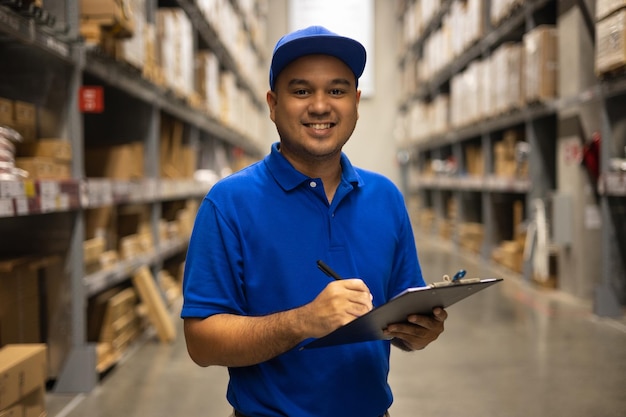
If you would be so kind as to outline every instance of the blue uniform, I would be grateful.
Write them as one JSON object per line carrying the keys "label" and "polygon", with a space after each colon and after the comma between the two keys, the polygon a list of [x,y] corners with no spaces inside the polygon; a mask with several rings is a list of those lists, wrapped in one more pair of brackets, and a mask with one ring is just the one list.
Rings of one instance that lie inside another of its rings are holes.
{"label": "blue uniform", "polygon": [[[200,207],[189,246],[184,279],[184,303],[181,316],[203,318],[220,313],[254,316],[265,315],[301,306],[312,301],[330,281],[315,265],[319,258],[344,277],[358,277],[364,281],[372,293],[374,306],[380,305],[407,287],[425,285],[418,262],[414,238],[402,195],[392,182],[380,175],[353,167],[345,155],[341,156],[342,180],[330,205],[327,200],[321,180],[300,174],[278,151],[278,144],[274,144],[270,154],[264,159],[217,183],[207,195]],[[392,394],[387,382],[390,347],[389,341],[376,341],[300,351],[299,346],[269,361],[256,365],[229,369],[230,379],[227,396],[234,408],[249,416],[288,416],[309,417],[332,416],[355,417],[380,416],[392,403]]]}

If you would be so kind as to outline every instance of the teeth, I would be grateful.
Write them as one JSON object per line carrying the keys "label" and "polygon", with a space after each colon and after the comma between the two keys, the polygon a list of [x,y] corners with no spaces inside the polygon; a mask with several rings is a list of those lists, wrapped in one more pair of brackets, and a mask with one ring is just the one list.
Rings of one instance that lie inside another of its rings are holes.
{"label": "teeth", "polygon": [[330,123],[326,123],[324,124],[310,124],[310,127],[316,129],[327,129],[331,127]]}

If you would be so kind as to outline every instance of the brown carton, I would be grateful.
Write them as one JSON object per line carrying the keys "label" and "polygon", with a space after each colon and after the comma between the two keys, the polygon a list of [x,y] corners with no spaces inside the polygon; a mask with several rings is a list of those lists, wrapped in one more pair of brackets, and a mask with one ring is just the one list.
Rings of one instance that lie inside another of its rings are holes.
{"label": "brown carton", "polygon": [[30,394],[43,387],[47,378],[47,347],[43,344],[17,344],[15,345],[8,345],[0,349],[0,409],[5,409],[20,401]]}

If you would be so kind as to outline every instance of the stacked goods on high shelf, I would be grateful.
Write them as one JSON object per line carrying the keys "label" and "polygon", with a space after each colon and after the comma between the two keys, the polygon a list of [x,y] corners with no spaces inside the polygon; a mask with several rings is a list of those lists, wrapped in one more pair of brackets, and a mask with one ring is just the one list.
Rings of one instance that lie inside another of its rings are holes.
{"label": "stacked goods on high shelf", "polygon": [[[249,92],[240,87],[236,75],[218,60],[215,52],[208,49],[194,51],[194,35],[192,22],[182,8],[159,8],[156,12],[156,20],[154,24],[147,22],[145,11],[146,7],[145,0],[133,0],[128,3],[106,2],[98,5],[97,10],[100,14],[94,14],[92,8],[82,9],[81,31],[88,44],[99,46],[104,53],[135,68],[147,79],[156,85],[165,88],[192,107],[202,111],[241,134],[257,133],[263,121]],[[253,88],[257,99],[261,98],[265,80],[260,71],[252,70],[258,67],[259,55],[252,50],[250,38],[255,39],[265,33],[257,19],[250,19],[247,24],[255,28],[254,33],[246,32],[241,25],[241,19],[236,13],[229,2],[221,1],[197,4],[209,22],[215,27],[220,39],[231,52],[238,70]],[[121,31],[103,30],[102,21],[118,21],[120,15],[128,16],[130,30]],[[95,0],[82,0],[89,5]],[[96,16],[108,16],[97,20]]]}
{"label": "stacked goods on high shelf", "polygon": [[533,29],[525,34],[521,43],[508,42],[498,47],[489,57],[471,62],[465,70],[453,76],[450,83],[450,94],[439,94],[430,100],[415,100],[410,103],[404,119],[405,131],[410,142],[419,142],[444,133],[454,128],[464,127],[517,110],[532,103],[549,101],[557,97],[557,56],[556,52],[557,40],[557,32],[554,26],[544,25]]}
{"label": "stacked goods on high shelf", "polygon": [[490,20],[493,26],[497,26],[508,17],[519,7],[523,4],[524,0],[492,0],[491,3],[490,16]]}
{"label": "stacked goods on high shelf", "polygon": [[0,378],[2,391],[0,397],[0,416],[7,417],[46,417],[46,410],[45,397],[47,377],[47,346],[42,344],[12,344],[0,348]]}
{"label": "stacked goods on high shelf", "polygon": [[617,0],[598,0],[596,7],[596,45],[595,70],[598,76],[604,77],[616,73],[623,73],[626,68],[626,2]]}
{"label": "stacked goods on high shelf", "polygon": [[259,68],[259,56],[266,56],[265,46],[266,32],[266,21],[257,17],[254,8],[258,8],[262,16],[267,11],[267,0],[254,2],[250,0],[238,2],[238,9],[235,8],[231,0],[198,0],[197,5],[204,17],[212,26],[230,54],[235,61],[237,69],[241,72],[256,94],[260,95],[266,90],[267,78],[264,72],[255,70]]}

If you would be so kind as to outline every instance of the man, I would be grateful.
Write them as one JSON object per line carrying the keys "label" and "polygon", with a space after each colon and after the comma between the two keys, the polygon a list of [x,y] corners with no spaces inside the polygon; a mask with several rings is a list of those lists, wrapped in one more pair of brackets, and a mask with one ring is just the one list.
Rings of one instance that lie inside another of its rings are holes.
{"label": "man", "polygon": [[[189,247],[184,280],[184,303],[182,313],[188,350],[192,359],[201,366],[220,365],[229,367],[230,379],[227,396],[237,416],[266,417],[375,417],[385,415],[393,399],[388,382],[390,342],[404,350],[420,350],[438,337],[448,314],[439,308],[430,316],[409,316],[406,323],[391,324],[385,332],[393,341],[378,341],[307,350],[298,349],[312,338],[319,338],[389,300],[407,287],[424,285],[411,226],[401,193],[390,181],[380,175],[353,167],[341,150],[356,126],[360,93],[357,82],[365,67],[366,53],[361,43],[335,34],[322,27],[309,27],[280,38],[273,53],[267,102],[280,139],[263,160],[217,183],[200,206]],[[332,280],[318,270],[316,260],[322,260],[347,279]]]}

